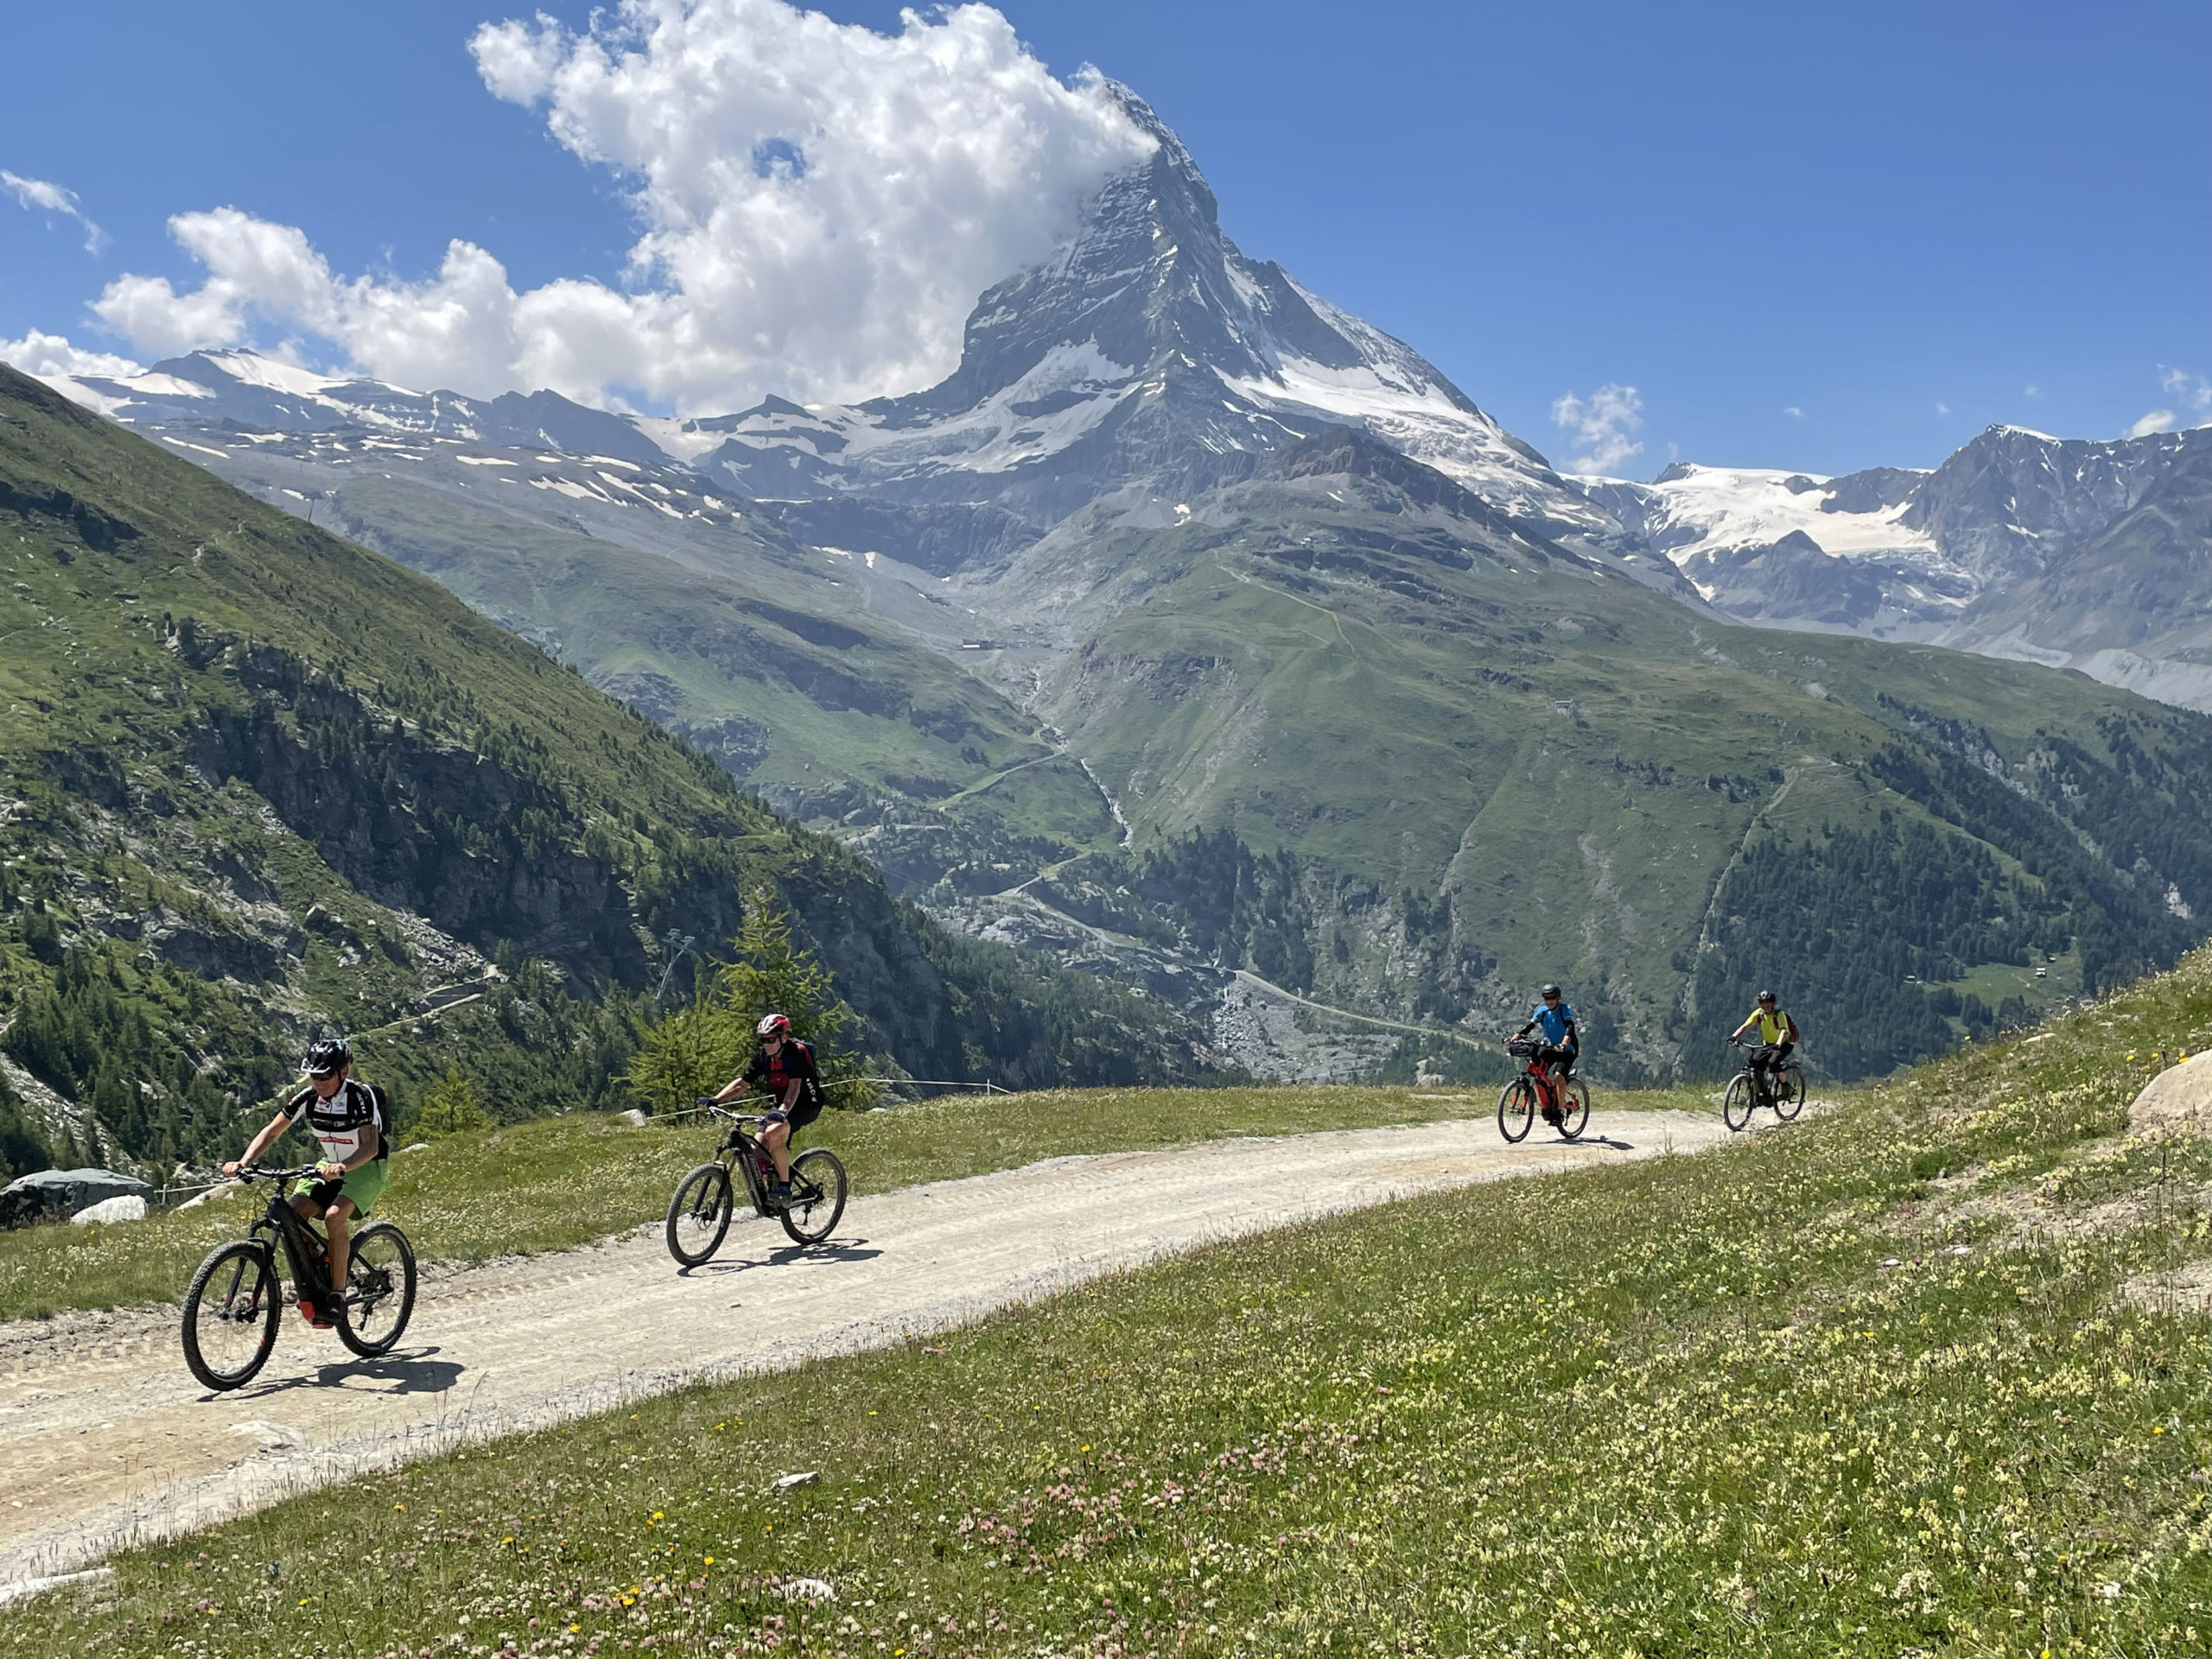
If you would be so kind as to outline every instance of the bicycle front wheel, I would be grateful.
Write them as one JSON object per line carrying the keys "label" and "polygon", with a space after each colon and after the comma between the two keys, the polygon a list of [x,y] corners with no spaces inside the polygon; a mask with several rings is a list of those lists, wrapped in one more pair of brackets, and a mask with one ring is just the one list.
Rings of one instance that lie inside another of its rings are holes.
{"label": "bicycle front wheel", "polygon": [[670,1255],[684,1268],[695,1268],[709,1260],[722,1242],[732,1219],[731,1190],[728,1171],[717,1161],[696,1166],[682,1179],[671,1200],[666,1220],[665,1236]]}
{"label": "bicycle front wheel", "polygon": [[257,1242],[239,1241],[219,1248],[201,1264],[190,1282],[183,1306],[181,1337],[186,1362],[194,1378],[211,1389],[222,1392],[245,1385],[263,1368],[273,1349],[283,1299],[270,1252]]}
{"label": "bicycle front wheel", "polygon": [[389,1351],[397,1342],[410,1319],[416,1290],[416,1268],[410,1243],[397,1225],[377,1222],[353,1236],[348,1260],[348,1292],[336,1325],[341,1340],[357,1356],[374,1358]]}
{"label": "bicycle front wheel", "polygon": [[1560,1126],[1560,1133],[1563,1139],[1571,1141],[1577,1140],[1587,1125],[1590,1110],[1590,1092],[1586,1084],[1579,1077],[1569,1080],[1563,1088],[1562,1121]]}
{"label": "bicycle front wheel", "polygon": [[1802,1068],[1793,1061],[1785,1065],[1779,1075],[1773,1104],[1777,1118],[1785,1122],[1796,1117],[1804,1102],[1804,1084]]}
{"label": "bicycle front wheel", "polygon": [[791,1239],[802,1244],[818,1243],[829,1237],[841,1218],[848,1194],[847,1175],[840,1160],[827,1149],[816,1147],[798,1154],[791,1165],[791,1200],[779,1213],[782,1226]]}
{"label": "bicycle front wheel", "polygon": [[1731,1081],[1724,1096],[1722,1112],[1725,1125],[1732,1133],[1739,1132],[1748,1126],[1753,1108],[1753,1098],[1749,1075],[1740,1074]]}
{"label": "bicycle front wheel", "polygon": [[1528,1136],[1535,1116],[1535,1095],[1533,1084],[1525,1077],[1517,1077],[1504,1088],[1500,1096],[1497,1109],[1497,1122],[1502,1135],[1508,1143],[1517,1143]]}

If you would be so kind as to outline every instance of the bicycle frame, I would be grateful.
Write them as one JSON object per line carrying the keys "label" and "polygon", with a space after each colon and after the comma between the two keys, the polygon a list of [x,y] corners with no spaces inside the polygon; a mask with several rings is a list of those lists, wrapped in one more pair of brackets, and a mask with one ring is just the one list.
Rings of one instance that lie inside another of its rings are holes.
{"label": "bicycle frame", "polygon": [[747,1122],[765,1122],[762,1118],[717,1112],[731,1118],[731,1123],[715,1154],[734,1175],[741,1175],[747,1195],[757,1213],[765,1218],[771,1214],[768,1200],[768,1184],[772,1176],[773,1164],[764,1144],[745,1128]]}
{"label": "bicycle frame", "polygon": [[273,1243],[281,1242],[284,1258],[291,1272],[296,1293],[307,1293],[312,1286],[312,1298],[318,1300],[328,1294],[327,1246],[293,1208],[288,1189],[291,1182],[314,1171],[312,1169],[256,1171],[275,1183],[264,1217],[249,1228],[247,1236],[273,1251]]}
{"label": "bicycle frame", "polygon": [[1777,1060],[1774,1071],[1762,1071],[1752,1064],[1756,1049],[1738,1044],[1740,1052],[1739,1075],[1748,1079],[1754,1106],[1772,1108],[1777,1097],[1773,1081],[1778,1077],[1784,1062]]}
{"label": "bicycle frame", "polygon": [[1529,1077],[1539,1096],[1540,1108],[1546,1107],[1565,1110],[1563,1084],[1552,1073],[1549,1065],[1540,1064],[1535,1057],[1520,1057],[1520,1069],[1522,1075]]}

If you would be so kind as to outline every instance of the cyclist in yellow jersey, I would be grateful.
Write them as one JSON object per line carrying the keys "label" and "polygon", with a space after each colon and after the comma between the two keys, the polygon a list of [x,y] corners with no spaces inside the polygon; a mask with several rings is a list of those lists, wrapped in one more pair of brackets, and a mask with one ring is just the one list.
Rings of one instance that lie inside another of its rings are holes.
{"label": "cyclist in yellow jersey", "polygon": [[1761,1046],[1751,1056],[1751,1067],[1760,1077],[1761,1086],[1770,1097],[1776,1087],[1775,1077],[1801,1039],[1794,1017],[1779,1008],[1776,995],[1770,990],[1760,990],[1752,1014],[1732,1034],[1730,1041],[1737,1041],[1756,1028]]}

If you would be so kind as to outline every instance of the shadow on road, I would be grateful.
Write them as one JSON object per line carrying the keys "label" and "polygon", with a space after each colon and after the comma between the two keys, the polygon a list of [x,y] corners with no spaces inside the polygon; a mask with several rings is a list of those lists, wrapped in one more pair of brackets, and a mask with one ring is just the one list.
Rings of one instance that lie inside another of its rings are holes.
{"label": "shadow on road", "polygon": [[743,1256],[712,1261],[695,1269],[679,1269],[679,1276],[737,1274],[760,1268],[861,1262],[879,1258],[884,1251],[869,1246],[866,1238],[845,1242],[811,1246],[792,1243],[753,1258]]}
{"label": "shadow on road", "polygon": [[460,1362],[433,1357],[442,1351],[430,1345],[410,1352],[394,1353],[375,1359],[350,1359],[327,1363],[310,1373],[277,1379],[222,1395],[208,1394],[202,1400],[263,1400],[298,1389],[349,1387],[359,1392],[397,1395],[443,1393],[455,1388],[465,1369]]}

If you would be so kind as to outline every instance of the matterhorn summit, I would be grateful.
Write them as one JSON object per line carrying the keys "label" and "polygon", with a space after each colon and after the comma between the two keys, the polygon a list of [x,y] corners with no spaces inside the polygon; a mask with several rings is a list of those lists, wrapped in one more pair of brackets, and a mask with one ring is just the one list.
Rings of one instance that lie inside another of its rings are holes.
{"label": "matterhorn summit", "polygon": [[1221,232],[1215,197],[1183,143],[1134,92],[1114,88],[1128,114],[1155,142],[1149,158],[1109,180],[1085,207],[1077,236],[1052,257],[987,290],[969,319],[958,370],[926,391],[850,406],[799,406],[775,398],[741,415],[685,423],[664,440],[725,482],[754,492],[835,491],[912,504],[990,502],[1041,531],[1080,507],[1140,478],[1169,475],[1194,488],[1332,425],[1354,427],[1446,474],[1507,512],[1560,533],[1604,534],[1611,526],[1530,448],[1510,435],[1418,353],[1304,289],[1276,264],[1250,260]]}

